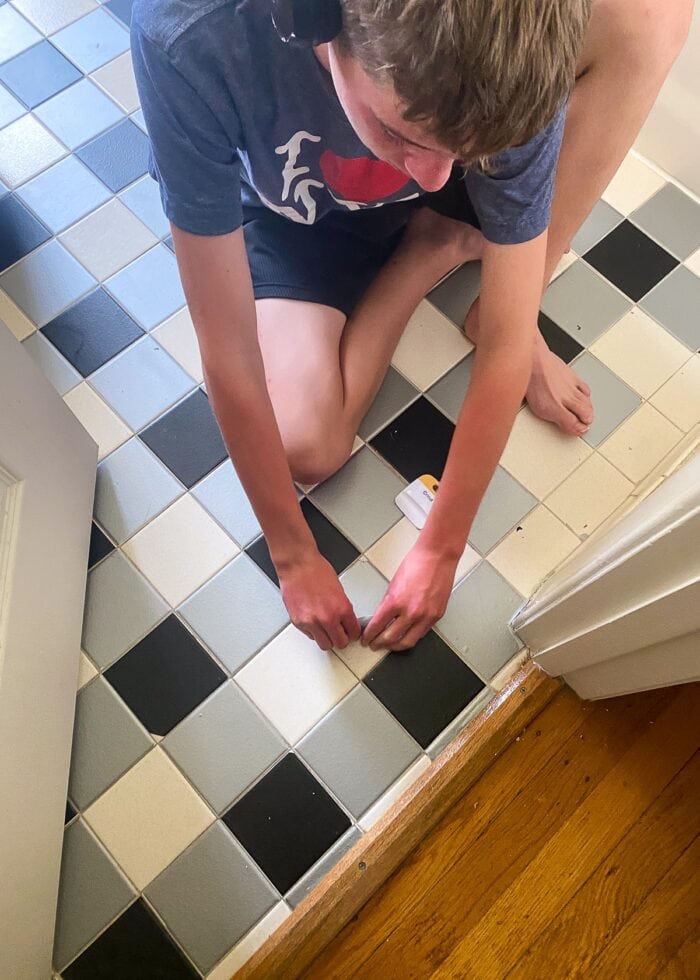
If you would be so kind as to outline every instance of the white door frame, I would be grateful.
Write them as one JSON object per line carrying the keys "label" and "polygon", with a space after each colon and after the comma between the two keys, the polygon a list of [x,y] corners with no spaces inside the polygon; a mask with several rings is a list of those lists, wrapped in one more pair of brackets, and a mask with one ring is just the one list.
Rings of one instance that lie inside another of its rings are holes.
{"label": "white door frame", "polygon": [[78,675],[97,456],[96,444],[6,325],[0,320],[0,800],[0,976],[20,980],[42,980],[50,977],[66,797]]}

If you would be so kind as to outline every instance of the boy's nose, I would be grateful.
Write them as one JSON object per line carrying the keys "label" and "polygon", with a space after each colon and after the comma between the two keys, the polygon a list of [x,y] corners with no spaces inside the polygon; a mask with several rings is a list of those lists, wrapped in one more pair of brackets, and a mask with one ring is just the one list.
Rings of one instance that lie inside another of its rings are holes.
{"label": "boy's nose", "polygon": [[452,171],[452,162],[443,155],[422,151],[413,152],[407,151],[404,158],[404,168],[422,189],[428,192],[437,191],[445,185]]}

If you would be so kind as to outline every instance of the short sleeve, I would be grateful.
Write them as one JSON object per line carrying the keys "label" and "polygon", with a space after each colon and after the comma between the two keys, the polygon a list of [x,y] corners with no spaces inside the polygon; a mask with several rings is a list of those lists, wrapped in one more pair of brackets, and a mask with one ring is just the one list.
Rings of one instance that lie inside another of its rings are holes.
{"label": "short sleeve", "polygon": [[135,78],[150,142],[149,173],[159,183],[161,200],[165,214],[177,227],[195,234],[206,235],[227,234],[243,224],[240,197],[240,161],[232,135],[224,130],[202,96],[173,64],[168,54],[145,35],[138,25],[132,22],[131,43]]}
{"label": "short sleeve", "polygon": [[505,150],[492,159],[492,173],[485,173],[479,168],[469,169],[464,177],[469,196],[479,219],[482,231],[486,239],[497,244],[515,244],[531,240],[541,234],[549,225],[556,170],[563,134],[567,106],[564,102],[549,124],[525,144]]}

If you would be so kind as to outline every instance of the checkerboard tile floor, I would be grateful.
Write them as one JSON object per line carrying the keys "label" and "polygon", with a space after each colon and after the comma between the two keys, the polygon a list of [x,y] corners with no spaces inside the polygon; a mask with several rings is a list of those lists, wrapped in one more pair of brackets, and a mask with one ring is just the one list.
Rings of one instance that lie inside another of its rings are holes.
{"label": "checkerboard tile floor", "polygon": [[[129,56],[130,0],[0,0],[0,315],[100,446],[54,961],[62,978],[228,977],[489,698],[521,644],[507,624],[539,582],[603,521],[700,417],[700,205],[631,154],[573,242],[544,298],[539,326],[551,347],[591,385],[597,415],[585,439],[566,437],[523,407],[469,537],[447,614],[410,654],[383,656],[358,647],[324,654],[289,624],[263,536],[230,462],[206,395],[197,348],[156,186],[147,174],[147,143]],[[458,328],[478,287],[478,264],[470,263],[438,286],[411,319],[380,393],[361,426],[353,456],[340,473],[316,488],[299,488],[302,510],[324,555],[338,572],[359,616],[371,614],[417,533],[393,504],[396,492],[424,471],[440,477],[473,362],[472,346]]]}

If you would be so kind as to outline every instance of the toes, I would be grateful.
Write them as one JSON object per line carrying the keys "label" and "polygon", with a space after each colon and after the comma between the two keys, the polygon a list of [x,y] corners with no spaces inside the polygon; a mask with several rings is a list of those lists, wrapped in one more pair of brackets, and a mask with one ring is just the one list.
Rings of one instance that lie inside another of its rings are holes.
{"label": "toes", "polygon": [[575,436],[581,436],[588,430],[589,426],[581,421],[572,411],[566,411],[562,416],[559,424],[561,429],[566,433]]}
{"label": "toes", "polygon": [[584,381],[576,376],[576,383],[577,387],[585,396],[590,397],[591,393],[590,386]]}

